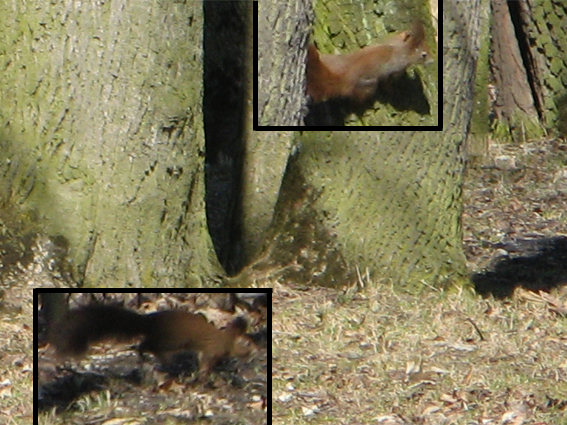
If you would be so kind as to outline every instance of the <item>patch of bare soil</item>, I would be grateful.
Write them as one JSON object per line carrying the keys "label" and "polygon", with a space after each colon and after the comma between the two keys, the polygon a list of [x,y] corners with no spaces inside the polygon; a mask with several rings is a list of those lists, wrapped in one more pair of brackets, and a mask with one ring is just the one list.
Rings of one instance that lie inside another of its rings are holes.
{"label": "patch of bare soil", "polygon": [[484,295],[489,293],[501,297],[510,296],[516,286],[536,291],[547,290],[567,284],[567,143],[559,138],[522,144],[492,145],[482,163],[468,167],[465,189],[464,232],[464,247],[471,268],[474,272],[473,281],[477,290]]}

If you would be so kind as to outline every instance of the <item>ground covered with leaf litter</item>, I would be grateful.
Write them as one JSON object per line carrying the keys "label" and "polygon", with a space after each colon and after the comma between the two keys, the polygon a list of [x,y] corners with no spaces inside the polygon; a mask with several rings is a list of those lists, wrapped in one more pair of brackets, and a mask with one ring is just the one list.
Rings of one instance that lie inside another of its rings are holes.
{"label": "ground covered with leaf litter", "polygon": [[[480,281],[485,294],[481,296],[472,288],[448,291],[436,291],[427,286],[419,296],[405,294],[391,285],[370,283],[361,277],[358,287],[340,291],[319,288],[306,290],[276,284],[274,297],[273,366],[273,421],[277,424],[381,424],[394,425],[417,424],[507,424],[556,425],[567,424],[567,292],[563,259],[563,237],[567,235],[567,144],[559,139],[517,145],[492,145],[486,157],[476,161],[468,170],[465,191],[466,203],[463,221],[465,253],[473,276],[497,277],[505,288],[504,292],[492,291],[497,280]],[[550,269],[536,275],[530,274],[531,268],[542,266]]]}

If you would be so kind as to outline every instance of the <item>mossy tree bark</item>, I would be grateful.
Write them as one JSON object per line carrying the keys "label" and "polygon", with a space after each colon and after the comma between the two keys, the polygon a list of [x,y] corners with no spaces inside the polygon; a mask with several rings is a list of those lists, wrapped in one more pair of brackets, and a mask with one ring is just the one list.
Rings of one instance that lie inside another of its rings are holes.
{"label": "mossy tree bark", "polygon": [[266,236],[266,232],[273,219],[276,205],[280,191],[282,180],[291,149],[293,132],[273,131],[271,132],[254,132],[249,138],[247,144],[243,170],[242,215],[242,241],[241,248],[244,264],[248,264],[261,249],[263,240]]}
{"label": "mossy tree bark", "polygon": [[479,0],[471,0],[464,9],[454,0],[445,3],[443,27],[444,77],[443,132],[304,132],[297,140],[298,150],[289,163],[277,206],[275,217],[261,253],[253,263],[234,280],[242,284],[278,280],[334,286],[352,283],[367,273],[380,281],[394,282],[398,287],[416,292],[429,285],[442,286],[465,281],[466,271],[463,251],[461,222],[464,161],[463,147],[472,114],[474,77],[479,41]]}
{"label": "mossy tree bark", "polygon": [[262,253],[257,261],[242,275],[241,279],[258,281],[280,278],[297,282],[336,286],[352,283],[368,271],[373,278],[387,279],[414,291],[423,287],[423,282],[429,285],[443,285],[463,279],[465,271],[460,220],[462,203],[461,190],[463,165],[462,138],[443,138],[435,133],[324,133],[318,132],[302,138],[301,149],[291,162],[282,188],[275,218]]}
{"label": "mossy tree bark", "polygon": [[563,2],[518,0],[513,2],[502,2],[492,0],[493,21],[491,38],[492,42],[491,63],[495,88],[494,110],[496,115],[494,124],[496,136],[520,141],[540,137],[550,130],[555,134],[567,135],[567,96],[564,91],[567,84],[567,5]]}
{"label": "mossy tree bark", "polygon": [[0,6],[4,22],[0,33],[3,49],[0,118],[0,145],[4,158],[0,164],[0,195],[2,203],[19,206],[23,214],[41,225],[46,233],[67,238],[74,279],[79,283],[109,286],[200,285],[219,270],[207,229],[204,210],[202,98],[202,4],[195,2],[131,2],[120,0],[106,3],[49,3],[34,1]]}
{"label": "mossy tree bark", "polygon": [[506,3],[492,0],[493,23],[491,30],[492,49],[491,60],[491,67],[495,88],[494,110],[496,115],[494,126],[496,137],[515,140],[524,142],[529,138],[541,136],[543,128],[540,124],[533,91],[528,80],[528,73],[533,72],[528,70],[522,56],[527,54],[521,43],[521,33],[516,34],[516,28],[520,28],[519,21],[514,24],[510,9]]}

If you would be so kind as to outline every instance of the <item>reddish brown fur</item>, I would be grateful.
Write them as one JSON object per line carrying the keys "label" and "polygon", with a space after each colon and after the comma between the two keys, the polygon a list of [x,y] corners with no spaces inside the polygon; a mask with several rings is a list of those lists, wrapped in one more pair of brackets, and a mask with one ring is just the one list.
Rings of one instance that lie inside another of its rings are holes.
{"label": "reddish brown fur", "polygon": [[122,308],[110,306],[86,306],[69,312],[65,319],[57,324],[50,336],[50,341],[56,348],[59,356],[81,356],[86,352],[90,344],[110,338],[120,339],[140,336],[144,337],[140,346],[140,352],[150,352],[165,362],[171,353],[188,350],[198,352],[200,376],[207,375],[219,360],[227,356],[244,356],[256,350],[254,342],[245,335],[246,321],[241,318],[236,318],[224,329],[218,329],[206,320],[204,316],[179,310],[167,310],[145,315]]}
{"label": "reddish brown fur", "polygon": [[332,55],[319,53],[313,44],[308,47],[307,74],[307,93],[315,103],[338,97],[349,98],[359,103],[365,101],[373,95],[379,82],[394,74],[400,73],[413,64],[425,63],[431,57],[425,41],[425,31],[422,23],[416,20],[410,30],[402,32],[391,37],[386,43],[369,46],[352,53],[343,55]]}

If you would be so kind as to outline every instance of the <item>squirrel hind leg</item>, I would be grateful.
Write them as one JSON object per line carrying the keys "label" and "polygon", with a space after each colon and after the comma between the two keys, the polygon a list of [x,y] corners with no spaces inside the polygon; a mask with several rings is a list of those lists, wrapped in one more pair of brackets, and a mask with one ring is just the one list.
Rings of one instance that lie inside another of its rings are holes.
{"label": "squirrel hind leg", "polygon": [[220,362],[221,358],[220,356],[214,356],[206,355],[202,352],[199,352],[198,359],[199,367],[197,380],[202,382],[206,380],[210,374],[213,368]]}

